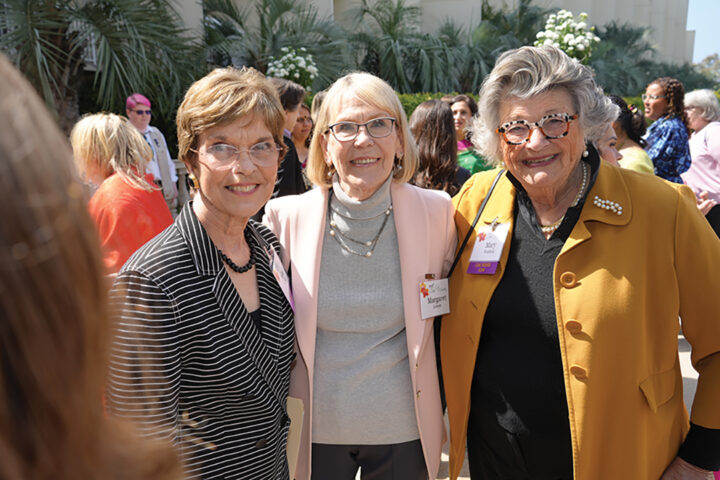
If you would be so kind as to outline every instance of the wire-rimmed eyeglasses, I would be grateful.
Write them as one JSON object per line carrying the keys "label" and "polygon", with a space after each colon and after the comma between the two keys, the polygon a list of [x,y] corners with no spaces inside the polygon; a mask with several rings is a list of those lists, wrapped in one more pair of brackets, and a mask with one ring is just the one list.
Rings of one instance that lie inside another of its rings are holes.
{"label": "wire-rimmed eyeglasses", "polygon": [[[283,149],[274,142],[267,141],[258,143],[246,149],[240,149],[232,145],[223,143],[218,143],[206,148],[205,154],[215,165],[223,167],[228,166],[233,164],[241,153],[246,152],[253,164],[259,167],[269,167],[279,160],[279,152]],[[199,153],[198,149],[192,151]]]}
{"label": "wire-rimmed eyeglasses", "polygon": [[328,128],[336,139],[341,142],[354,140],[358,135],[360,127],[365,127],[367,134],[374,138],[381,138],[386,137],[392,133],[396,119],[391,117],[380,117],[361,124],[354,122],[345,121],[332,124]]}
{"label": "wire-rimmed eyeglasses", "polygon": [[656,100],[664,98],[667,98],[667,95],[658,95],[646,94],[642,94],[641,97],[642,100],[645,101],[649,99],[652,100]]}

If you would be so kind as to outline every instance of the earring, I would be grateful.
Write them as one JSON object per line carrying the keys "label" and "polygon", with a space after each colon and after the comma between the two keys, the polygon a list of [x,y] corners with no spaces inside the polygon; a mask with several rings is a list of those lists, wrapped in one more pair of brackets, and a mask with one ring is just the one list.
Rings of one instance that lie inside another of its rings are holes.
{"label": "earring", "polygon": [[190,182],[193,189],[198,190],[199,188],[199,183],[196,177],[193,173],[189,173],[188,176],[188,178]]}
{"label": "earring", "polygon": [[404,156],[405,155],[401,154],[398,156],[396,156],[394,164],[394,168],[397,173],[403,169],[403,163],[402,161]]}
{"label": "earring", "polygon": [[587,158],[589,156],[589,152],[586,150],[584,150],[582,154],[583,159],[584,158]]}

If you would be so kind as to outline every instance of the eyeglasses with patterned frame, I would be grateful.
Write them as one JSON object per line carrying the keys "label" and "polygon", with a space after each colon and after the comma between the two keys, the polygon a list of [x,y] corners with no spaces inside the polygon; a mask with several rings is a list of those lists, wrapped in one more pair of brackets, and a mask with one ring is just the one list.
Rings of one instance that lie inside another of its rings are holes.
{"label": "eyeglasses with patterned frame", "polygon": [[576,119],[578,115],[573,115],[566,113],[553,113],[543,117],[537,122],[529,122],[525,120],[514,120],[503,124],[495,130],[502,135],[506,143],[512,145],[520,145],[529,141],[533,129],[538,128],[547,139],[556,139],[564,137],[569,133],[570,122]]}

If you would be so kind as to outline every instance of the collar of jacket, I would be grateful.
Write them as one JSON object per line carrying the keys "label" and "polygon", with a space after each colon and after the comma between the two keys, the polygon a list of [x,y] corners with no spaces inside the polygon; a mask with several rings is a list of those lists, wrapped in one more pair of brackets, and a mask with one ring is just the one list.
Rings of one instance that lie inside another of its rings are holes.
{"label": "collar of jacket", "polygon": [[179,231],[188,246],[189,251],[198,274],[205,276],[215,276],[223,267],[222,261],[216,247],[210,238],[209,235],[198,219],[192,208],[193,201],[191,201],[186,204],[176,220],[176,224]]}
{"label": "collar of jacket", "polygon": [[[632,215],[632,205],[631,198],[620,167],[615,167],[601,160],[597,177],[586,197],[582,212],[567,242],[590,238],[590,233],[587,228],[587,223],[595,221],[618,226],[628,224]],[[512,221],[516,189],[505,174],[498,183],[487,204],[481,216],[480,221],[488,226],[494,221],[501,222]],[[620,215],[613,211],[596,206],[594,202],[596,196],[601,200],[610,201],[622,206],[622,214]]]}

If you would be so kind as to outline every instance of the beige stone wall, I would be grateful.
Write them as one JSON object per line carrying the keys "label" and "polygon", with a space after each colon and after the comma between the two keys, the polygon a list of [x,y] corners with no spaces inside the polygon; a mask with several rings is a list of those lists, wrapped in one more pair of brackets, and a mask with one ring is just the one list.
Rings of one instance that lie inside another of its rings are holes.
{"label": "beige stone wall", "polygon": [[174,5],[177,11],[183,20],[191,35],[198,36],[202,34],[202,9],[201,0],[174,0]]}

